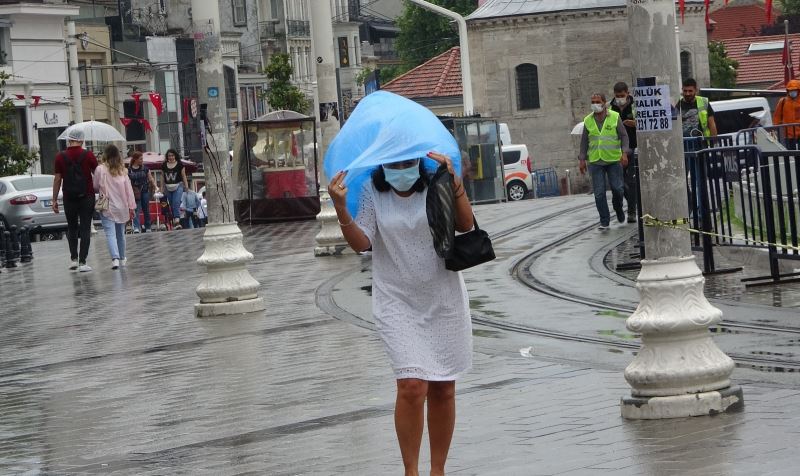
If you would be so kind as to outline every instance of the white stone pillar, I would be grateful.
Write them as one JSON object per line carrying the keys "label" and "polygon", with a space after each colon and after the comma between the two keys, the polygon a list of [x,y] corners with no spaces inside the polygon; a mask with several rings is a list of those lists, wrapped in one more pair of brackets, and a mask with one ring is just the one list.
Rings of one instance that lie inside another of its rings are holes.
{"label": "white stone pillar", "polygon": [[191,0],[192,16],[195,33],[195,47],[199,103],[207,105],[206,114],[209,129],[204,134],[208,146],[205,150],[204,167],[209,216],[209,223],[205,229],[204,240],[205,250],[197,262],[207,267],[207,273],[196,289],[201,302],[195,305],[195,316],[200,317],[220,316],[265,310],[265,304],[257,293],[260,284],[247,272],[246,264],[254,259],[253,255],[245,249],[242,242],[243,236],[236,222],[233,209],[233,192],[229,162],[227,114],[220,31],[219,1]]}
{"label": "white stone pillar", "polygon": [[315,105],[320,134],[317,139],[318,167],[320,178],[320,193],[321,211],[317,218],[322,228],[316,238],[315,256],[327,256],[340,254],[349,248],[343,237],[333,205],[327,190],[329,178],[325,176],[322,161],[329,145],[339,130],[339,121],[328,114],[324,121],[321,115],[321,109],[332,103],[338,104],[338,96],[336,84],[336,75],[331,6],[328,0],[310,0],[312,47],[316,70]]}
{"label": "white stone pillar", "polygon": [[[655,419],[704,415],[742,408],[742,388],[731,386],[730,376],[734,367],[733,361],[718,348],[712,339],[708,327],[720,323],[722,312],[709,303],[703,292],[704,279],[692,255],[688,233],[684,231],[658,227],[647,227],[644,232],[648,259],[643,261],[636,285],[642,297],[638,309],[627,319],[627,329],[642,335],[642,347],[623,375],[632,387],[631,397],[621,399],[622,417],[633,419]],[[688,208],[686,191],[681,122],[667,119],[672,129],[643,130],[641,126],[637,133],[642,204],[644,212],[663,220],[676,220],[686,216]],[[634,78],[655,78],[655,85],[667,85],[673,97],[679,93],[681,82],[674,34],[676,10],[674,0],[628,0],[628,15]]]}

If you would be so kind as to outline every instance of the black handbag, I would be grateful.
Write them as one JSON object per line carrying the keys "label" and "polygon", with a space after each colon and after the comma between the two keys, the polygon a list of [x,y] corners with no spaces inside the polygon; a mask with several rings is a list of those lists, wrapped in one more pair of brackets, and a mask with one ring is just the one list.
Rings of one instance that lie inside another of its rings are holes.
{"label": "black handbag", "polygon": [[495,259],[496,258],[490,238],[487,232],[479,228],[477,221],[473,214],[474,229],[466,233],[455,236],[454,242],[448,257],[445,260],[445,265],[448,270],[455,271],[461,271]]}

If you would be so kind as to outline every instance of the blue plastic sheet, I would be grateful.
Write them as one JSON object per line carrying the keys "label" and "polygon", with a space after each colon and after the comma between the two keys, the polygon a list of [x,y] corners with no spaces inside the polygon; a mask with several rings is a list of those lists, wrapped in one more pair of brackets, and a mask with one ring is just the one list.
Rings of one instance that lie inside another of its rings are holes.
{"label": "blue plastic sheet", "polygon": [[328,181],[341,171],[348,171],[345,182],[348,189],[347,206],[352,216],[356,216],[362,189],[375,167],[384,164],[423,157],[426,170],[432,175],[439,163],[426,157],[428,152],[437,152],[451,157],[456,175],[461,173],[460,153],[456,140],[431,111],[415,102],[387,91],[378,91],[367,96],[361,100],[343,127],[331,143],[325,156],[323,165]]}

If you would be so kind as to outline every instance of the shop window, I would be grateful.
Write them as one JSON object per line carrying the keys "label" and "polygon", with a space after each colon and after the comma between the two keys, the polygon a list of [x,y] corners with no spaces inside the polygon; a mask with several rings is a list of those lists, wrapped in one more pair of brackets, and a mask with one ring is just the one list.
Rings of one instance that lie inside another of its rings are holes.
{"label": "shop window", "polygon": [[246,0],[232,0],[232,4],[233,22],[235,26],[246,26],[247,22],[247,15]]}
{"label": "shop window", "polygon": [[516,78],[517,106],[518,110],[538,109],[540,106],[538,80],[538,69],[536,65],[527,63],[519,65],[515,68]]}

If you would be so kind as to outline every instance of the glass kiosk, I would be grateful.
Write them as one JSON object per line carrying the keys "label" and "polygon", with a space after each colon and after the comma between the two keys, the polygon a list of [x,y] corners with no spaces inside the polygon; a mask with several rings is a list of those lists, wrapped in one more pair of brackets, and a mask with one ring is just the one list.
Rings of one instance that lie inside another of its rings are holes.
{"label": "glass kiosk", "polygon": [[238,122],[234,145],[232,169],[232,178],[235,186],[234,207],[237,221],[246,224],[308,219],[314,219],[320,211],[319,187],[317,171],[315,118],[290,111],[276,111],[252,120]]}
{"label": "glass kiosk", "polygon": [[472,203],[485,203],[505,200],[505,192],[503,166],[500,144],[498,125],[495,120],[477,117],[440,117],[441,121],[456,139],[460,149],[462,158],[462,166],[465,189]]}

